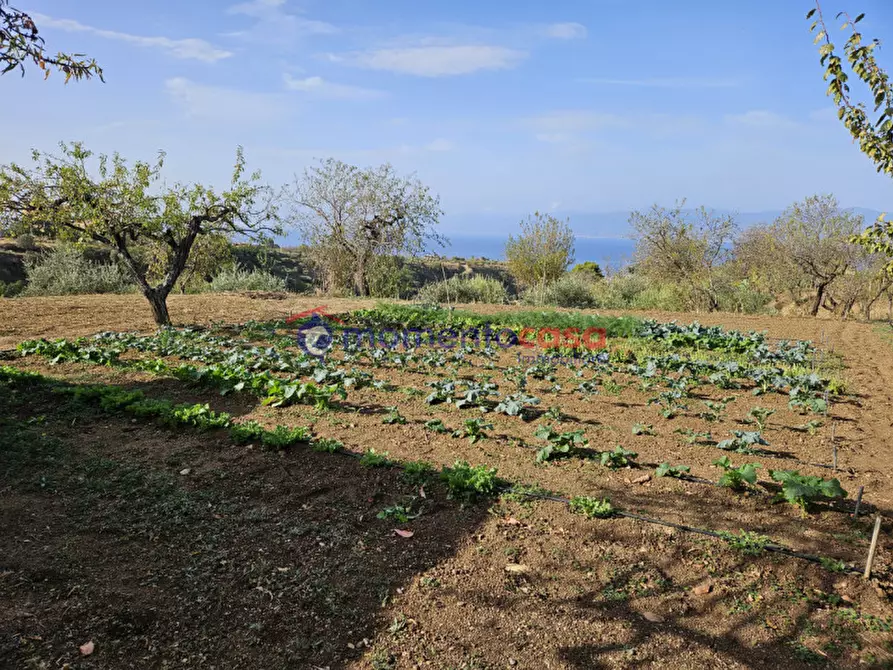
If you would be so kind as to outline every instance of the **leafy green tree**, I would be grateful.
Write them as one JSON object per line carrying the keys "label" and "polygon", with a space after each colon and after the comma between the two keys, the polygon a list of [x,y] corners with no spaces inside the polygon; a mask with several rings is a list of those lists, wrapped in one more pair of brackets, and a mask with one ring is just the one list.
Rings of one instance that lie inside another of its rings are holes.
{"label": "leafy green tree", "polygon": [[571,270],[571,272],[591,280],[601,279],[605,278],[603,272],[598,263],[591,261],[585,261],[574,266]]}
{"label": "leafy green tree", "polygon": [[672,210],[655,205],[647,212],[632,211],[629,220],[636,241],[635,256],[637,273],[685,286],[712,311],[719,309],[719,292],[717,270],[730,256],[729,244],[733,239],[736,228],[734,219],[727,215],[715,215],[702,207],[694,212],[685,212],[683,199]]}
{"label": "leafy green tree", "polygon": [[[827,95],[831,97],[837,107],[838,117],[859,144],[860,148],[875,164],[878,171],[893,177],[893,92],[888,73],[877,63],[875,52],[880,46],[880,41],[876,39],[866,42],[857,26],[864,18],[864,12],[852,19],[844,11],[836,15],[845,19],[841,29],[849,32],[849,36],[844,44],[842,57],[832,41],[819,4],[816,0],[816,7],[806,14],[807,20],[813,19],[810,30],[816,33],[815,43],[819,45],[820,62],[825,68],[824,79],[828,82]],[[883,214],[874,225],[854,237],[853,241],[876,253],[884,254],[887,259],[886,270],[893,275],[893,222],[885,221]],[[866,104],[856,100],[848,83],[850,79],[843,58],[845,58],[850,70],[863,85],[873,104],[873,113],[879,116],[872,122]]]}
{"label": "leafy green tree", "polygon": [[374,168],[362,169],[331,158],[320,162],[320,166],[308,168],[288,192],[288,197],[296,207],[294,219],[311,251],[315,263],[323,272],[330,286],[341,288],[339,278],[346,273],[351,274],[353,291],[364,297],[370,294],[370,273],[376,258],[401,254],[416,255],[423,253],[431,243],[441,245],[447,240],[435,230],[441,214],[439,198],[417,179],[398,176],[391,165],[387,164]]}
{"label": "leafy green tree", "polygon": [[505,256],[511,273],[521,284],[532,285],[539,283],[543,286],[560,278],[574,261],[574,234],[567,221],[561,221],[553,216],[536,212],[521,223],[521,232],[518,237],[510,236],[505,246]]}
{"label": "leafy green tree", "polygon": [[[281,234],[282,228],[270,188],[259,184],[260,173],[245,177],[245,162],[241,146],[237,151],[230,188],[220,192],[200,184],[159,184],[165,155],[161,151],[155,164],[138,161],[130,165],[119,155],[99,155],[96,176],[91,175],[89,161],[93,154],[80,143],[62,144],[60,157],[33,151],[34,168],[27,169],[14,163],[0,167],[0,233],[30,232],[77,243],[93,242],[108,248],[127,269],[150,304],[157,325],[171,324],[166,300],[188,263],[197,241],[203,236],[240,236],[251,239],[265,239],[272,234]],[[150,263],[140,258],[148,247],[154,252]]]}
{"label": "leafy green tree", "polygon": [[53,68],[65,74],[66,84],[72,77],[76,80],[88,79],[95,75],[103,81],[103,72],[95,60],[84,60],[84,54],[67,54],[60,52],[54,57],[45,51],[45,42],[39,35],[34,21],[29,15],[9,5],[9,0],[0,0],[0,74],[4,74],[18,68],[24,77],[26,61],[31,61],[45,73],[45,78],[49,76]]}
{"label": "leafy green tree", "polygon": [[778,218],[771,228],[774,237],[786,258],[790,259],[811,282],[815,292],[810,311],[811,316],[816,316],[822,305],[829,287],[837,279],[844,276],[853,266],[860,255],[849,240],[862,230],[863,218],[841,209],[833,195],[814,195],[792,205]]}

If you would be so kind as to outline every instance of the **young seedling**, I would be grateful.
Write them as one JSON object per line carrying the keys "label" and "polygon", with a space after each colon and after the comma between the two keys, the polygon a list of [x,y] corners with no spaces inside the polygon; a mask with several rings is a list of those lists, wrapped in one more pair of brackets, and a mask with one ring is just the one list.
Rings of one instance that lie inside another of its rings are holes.
{"label": "young seedling", "polygon": [[798,430],[809,433],[809,435],[813,436],[817,434],[819,428],[825,424],[820,420],[813,419],[808,421],[800,426],[797,427],[797,431]]}
{"label": "young seedling", "polygon": [[734,438],[723,440],[717,444],[717,448],[728,451],[733,451],[740,454],[757,454],[764,453],[764,450],[759,449],[755,445],[769,446],[769,443],[763,438],[759,432],[753,431],[740,431],[736,430],[732,432]]}
{"label": "young seedling", "polygon": [[621,445],[617,445],[613,452],[602,452],[600,456],[600,461],[602,465],[611,469],[617,469],[625,467],[630,467],[635,464],[635,458],[639,455],[635,452],[624,449]]}
{"label": "young seedling", "polygon": [[723,531],[719,532],[720,537],[727,541],[730,546],[748,555],[758,555],[762,553],[767,545],[771,542],[769,538],[765,536],[743,530],[736,534]]}
{"label": "young seedling", "polygon": [[579,514],[591,519],[596,518],[608,518],[614,515],[614,509],[608,499],[601,499],[590,497],[578,496],[571,499],[569,505],[570,510],[574,513]]}
{"label": "young seedling", "polygon": [[409,484],[415,486],[423,485],[428,482],[435,473],[435,469],[433,465],[426,461],[409,461],[404,464],[402,476],[403,480]]}
{"label": "young seedling", "polygon": [[555,421],[561,421],[564,416],[559,406],[553,406],[542,415],[546,418]]}
{"label": "young seedling", "polygon": [[682,478],[690,472],[690,466],[682,465],[672,466],[668,463],[664,462],[657,467],[655,471],[655,476],[659,477]]}
{"label": "young seedling", "polygon": [[701,442],[708,442],[712,441],[712,434],[709,432],[697,432],[688,428],[678,428],[673,432],[682,435],[685,442],[691,445]]}
{"label": "young seedling", "polygon": [[748,463],[738,467],[733,466],[727,455],[721,458],[713,461],[713,465],[720,467],[725,471],[718,482],[719,486],[739,490],[746,488],[746,485],[754,485],[757,480],[757,475],[756,470],[761,467],[758,463]]}
{"label": "young seedling", "polygon": [[764,432],[769,417],[775,413],[775,410],[757,406],[752,408],[751,408],[748,415],[757,425],[759,432]]}
{"label": "young seedling", "polygon": [[435,433],[444,434],[450,430],[446,427],[441,419],[436,418],[429,420],[424,423],[425,428]]}
{"label": "young seedling", "polygon": [[497,468],[489,468],[484,465],[471,467],[466,461],[456,461],[453,467],[445,467],[440,477],[446,484],[450,498],[468,502],[473,500],[480,496],[488,496],[494,494],[499,483],[496,477]]}
{"label": "young seedling", "polygon": [[838,479],[826,480],[818,477],[801,475],[798,471],[776,470],[771,470],[770,475],[773,480],[782,484],[782,492],[776,496],[776,500],[784,500],[793,505],[800,507],[805,513],[812,502],[824,498],[846,498],[848,494],[841,486]]}
{"label": "young seedling", "polygon": [[462,428],[454,431],[452,437],[468,437],[471,444],[475,444],[479,441],[486,439],[488,436],[485,430],[493,430],[493,424],[486,422],[482,419],[478,418],[474,418],[465,420]]}
{"label": "young seedling", "polygon": [[632,435],[642,435],[655,436],[656,434],[652,424],[647,424],[637,423],[633,425],[632,430]]}
{"label": "young seedling", "polygon": [[528,408],[539,404],[541,400],[537,397],[528,395],[524,393],[517,393],[505,397],[494,409],[495,412],[505,414],[509,416],[516,416],[523,415]]}
{"label": "young seedling", "polygon": [[535,462],[540,463],[557,458],[570,456],[578,449],[586,446],[589,440],[584,437],[584,430],[559,433],[549,425],[540,425],[535,432],[536,437],[547,442],[547,445],[538,450]]}
{"label": "young seedling", "polygon": [[391,407],[387,407],[388,413],[383,419],[381,423],[390,425],[397,424],[406,424],[407,422],[406,418],[400,414],[398,409],[395,405]]}
{"label": "young seedling", "polygon": [[414,519],[421,515],[421,512],[413,514],[411,503],[410,505],[393,505],[385,508],[377,514],[377,519],[392,520],[402,524]]}
{"label": "young seedling", "polygon": [[369,448],[360,459],[360,464],[366,467],[372,468],[379,467],[387,467],[393,464],[392,463],[387,452],[379,453],[373,448]]}
{"label": "young seedling", "polygon": [[343,449],[343,443],[336,439],[328,438],[318,438],[311,442],[311,448],[315,451],[330,453],[334,453],[342,449]]}

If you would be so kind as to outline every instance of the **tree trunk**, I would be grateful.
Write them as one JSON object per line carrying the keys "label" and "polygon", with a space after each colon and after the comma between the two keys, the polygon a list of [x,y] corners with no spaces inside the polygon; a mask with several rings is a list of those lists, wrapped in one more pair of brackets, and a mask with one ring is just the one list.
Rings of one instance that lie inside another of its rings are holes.
{"label": "tree trunk", "polygon": [[826,288],[829,282],[825,282],[818,285],[815,299],[810,310],[810,316],[816,317],[824,300]]}
{"label": "tree trunk", "polygon": [[368,284],[366,276],[366,260],[362,257],[356,258],[356,267],[354,273],[354,288],[358,296],[364,297],[368,296],[369,292]]}
{"label": "tree trunk", "polygon": [[155,322],[159,327],[171,325],[170,317],[166,303],[167,293],[160,291],[157,289],[153,289],[144,294],[150,304]]}

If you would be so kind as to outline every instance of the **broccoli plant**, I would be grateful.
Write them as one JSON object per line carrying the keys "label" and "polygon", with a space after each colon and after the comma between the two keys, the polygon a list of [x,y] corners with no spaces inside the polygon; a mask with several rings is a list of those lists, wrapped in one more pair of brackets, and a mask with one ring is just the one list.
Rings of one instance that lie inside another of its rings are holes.
{"label": "broccoli plant", "polygon": [[729,439],[723,440],[717,444],[717,448],[728,451],[733,451],[740,454],[755,454],[766,453],[760,449],[754,445],[760,445],[769,446],[769,443],[756,431],[740,431],[736,430],[731,432],[734,437]]}
{"label": "broccoli plant", "polygon": [[668,463],[664,462],[657,467],[655,471],[655,476],[659,477],[682,478],[690,472],[690,466],[682,465],[672,466]]}
{"label": "broccoli plant", "polygon": [[392,407],[387,407],[388,413],[382,420],[383,424],[393,425],[397,424],[402,425],[407,423],[407,419],[400,414],[397,406],[390,406]]}
{"label": "broccoli plant", "polygon": [[540,463],[557,458],[569,456],[578,449],[586,446],[589,440],[584,437],[584,430],[558,433],[549,425],[540,425],[535,432],[536,437],[547,442],[545,446],[538,450],[536,456],[536,462]]}
{"label": "broccoli plant", "polygon": [[613,469],[617,469],[630,466],[635,465],[635,458],[639,455],[635,452],[624,449],[621,445],[617,445],[612,452],[602,452],[600,455],[600,461],[603,466]]}
{"label": "broccoli plant", "polygon": [[724,418],[724,414],[728,404],[734,400],[734,397],[726,397],[718,401],[713,401],[707,400],[702,402],[707,409],[699,415],[708,422],[716,422],[720,421]]}
{"label": "broccoli plant", "polygon": [[759,431],[764,431],[769,417],[775,413],[775,410],[770,409],[757,406],[751,408],[748,414],[752,422],[756,423]]}
{"label": "broccoli plant", "polygon": [[808,421],[801,425],[795,428],[803,432],[808,432],[812,436],[817,435],[818,429],[824,425],[822,421],[813,419]]}
{"label": "broccoli plant", "polygon": [[437,418],[426,421],[424,424],[425,428],[433,432],[443,434],[449,432],[449,430],[444,424],[442,420]]}
{"label": "broccoli plant", "polygon": [[718,481],[718,486],[739,490],[746,488],[746,485],[754,485],[757,480],[757,475],[756,470],[761,467],[758,463],[747,463],[738,467],[733,466],[727,455],[721,458],[713,461],[713,465],[720,467],[725,471]]}
{"label": "broccoli plant", "polygon": [[485,422],[482,418],[465,419],[462,428],[455,430],[452,435],[454,437],[468,437],[471,444],[475,444],[479,441],[486,439],[489,435],[484,431],[493,429],[493,423]]}
{"label": "broccoli plant", "polygon": [[848,494],[842,487],[838,479],[827,480],[813,476],[800,475],[799,471],[777,470],[771,470],[770,475],[773,480],[782,484],[782,492],[776,496],[776,500],[783,500],[800,507],[805,513],[811,503],[822,498],[846,498]]}
{"label": "broccoli plant", "polygon": [[481,407],[485,402],[487,397],[497,393],[498,386],[494,383],[486,381],[483,383],[468,381],[465,384],[465,389],[460,398],[454,401],[456,407],[460,409],[468,407]]}
{"label": "broccoli plant", "polygon": [[815,397],[814,392],[803,387],[799,386],[794,386],[789,393],[789,407],[796,410],[801,414],[806,414],[810,409],[813,413],[820,414],[825,414],[828,408],[827,403],[824,399]]}
{"label": "broccoli plant", "polygon": [[556,421],[561,421],[564,417],[561,408],[557,406],[551,406],[548,410],[544,412],[543,416],[548,419]]}
{"label": "broccoli plant", "polygon": [[437,404],[443,402],[452,402],[456,388],[456,383],[452,380],[436,380],[427,382],[426,386],[430,387],[433,389],[425,399],[426,404]]}
{"label": "broccoli plant", "polygon": [[524,393],[517,393],[504,397],[501,401],[494,409],[495,412],[505,414],[509,416],[515,416],[524,415],[525,411],[531,406],[538,405],[541,400],[537,397],[528,395]]}

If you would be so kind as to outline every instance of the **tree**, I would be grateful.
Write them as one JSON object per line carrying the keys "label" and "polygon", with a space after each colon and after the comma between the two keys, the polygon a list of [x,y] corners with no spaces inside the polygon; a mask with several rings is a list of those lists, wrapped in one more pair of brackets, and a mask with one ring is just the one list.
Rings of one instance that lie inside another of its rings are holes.
{"label": "tree", "polygon": [[572,273],[579,275],[593,281],[604,278],[603,272],[598,263],[591,261],[585,261],[574,266],[571,270]]}
{"label": "tree", "polygon": [[[816,32],[815,43],[819,44],[820,62],[825,68],[824,79],[829,82],[827,93],[833,100],[838,110],[838,117],[859,144],[860,148],[876,165],[877,171],[893,177],[893,91],[888,74],[876,61],[874,53],[881,45],[876,38],[865,44],[857,25],[865,17],[864,12],[851,20],[848,14],[841,12],[836,18],[845,17],[842,29],[851,32],[844,45],[843,52],[851,70],[865,86],[874,106],[873,111],[880,114],[874,122],[869,118],[866,105],[854,99],[848,82],[850,78],[831,39],[819,4],[816,0],[816,7],[806,14],[807,20],[814,18],[810,28],[811,32]],[[893,274],[893,222],[887,222],[882,215],[874,225],[854,236],[852,241],[865,247],[871,252],[884,254],[887,258],[886,271]]]}
{"label": "tree", "polygon": [[543,286],[560,278],[574,261],[574,246],[575,236],[567,221],[561,221],[553,216],[536,212],[521,223],[521,232],[518,237],[510,236],[505,246],[505,255],[510,272],[518,282],[529,286],[539,283]]}
{"label": "tree", "polygon": [[0,74],[4,74],[18,68],[24,77],[25,70],[24,63],[30,60],[45,73],[45,78],[49,76],[53,67],[65,74],[66,84],[72,77],[76,80],[88,79],[95,75],[104,81],[103,72],[95,60],[84,60],[84,54],[67,54],[60,52],[54,57],[46,53],[44,40],[39,35],[34,21],[29,15],[9,5],[9,0],[0,0],[0,69]]}
{"label": "tree", "polygon": [[369,275],[373,262],[380,257],[402,254],[415,256],[424,253],[430,243],[443,245],[447,240],[435,230],[442,213],[438,197],[416,178],[398,176],[390,164],[364,169],[330,158],[306,170],[301,178],[296,177],[289,196],[296,208],[294,219],[311,251],[315,264],[326,274],[327,284],[341,288],[343,274],[349,275],[353,289],[358,295],[366,296],[370,294]]}
{"label": "tree", "polygon": [[711,312],[719,309],[719,300],[716,269],[730,257],[729,245],[733,238],[736,228],[734,219],[727,215],[714,215],[702,207],[694,212],[683,211],[684,200],[671,210],[655,205],[647,212],[632,211],[629,219],[636,241],[635,256],[637,272],[663,280],[687,286],[696,298],[703,302]]}
{"label": "tree", "polygon": [[[138,161],[131,166],[119,155],[98,157],[97,176],[91,176],[87,165],[92,154],[79,143],[62,144],[60,157],[33,151],[34,167],[29,170],[14,163],[0,167],[0,232],[28,231],[78,243],[93,242],[108,248],[127,269],[150,304],[155,321],[159,326],[171,324],[166,300],[188,262],[197,240],[204,236],[241,236],[258,239],[283,232],[269,187],[259,185],[260,173],[255,173],[246,179],[243,151],[238,148],[230,187],[220,193],[200,184],[155,185],[160,181],[165,155],[161,151],[154,165]],[[149,262],[140,259],[148,247],[154,255]]]}
{"label": "tree", "polygon": [[839,209],[836,198],[831,195],[814,195],[789,207],[773,224],[772,231],[776,240],[786,257],[791,259],[810,280],[815,293],[809,313],[815,317],[823,304],[829,286],[837,279],[845,275],[854,264],[858,254],[849,240],[863,228],[863,218]]}

